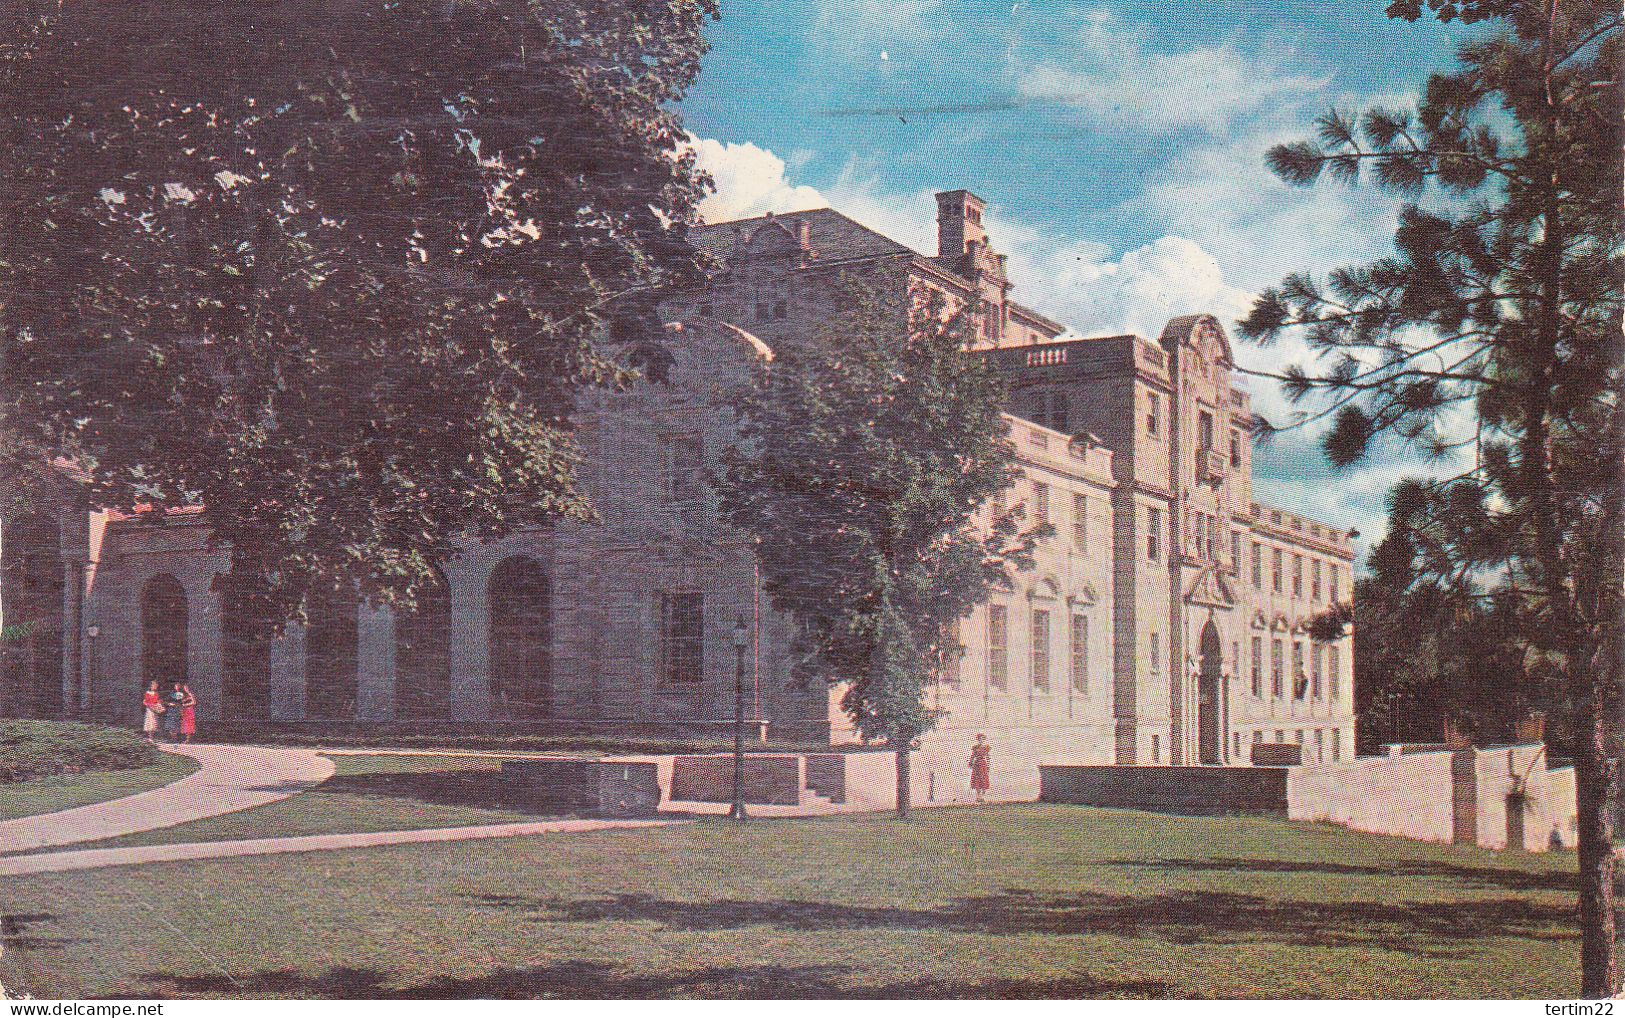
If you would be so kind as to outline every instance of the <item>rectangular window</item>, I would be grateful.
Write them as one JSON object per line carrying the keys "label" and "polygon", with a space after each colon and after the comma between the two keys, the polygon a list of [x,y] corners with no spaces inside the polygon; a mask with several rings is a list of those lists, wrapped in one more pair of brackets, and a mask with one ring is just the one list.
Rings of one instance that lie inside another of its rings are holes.
{"label": "rectangular window", "polygon": [[1036,521],[1041,524],[1046,524],[1050,522],[1050,490],[1049,485],[1034,481],[1033,485]]}
{"label": "rectangular window", "polygon": [[1251,580],[1253,586],[1257,589],[1262,589],[1262,574],[1263,548],[1261,543],[1254,541],[1252,545],[1252,557]]}
{"label": "rectangular window", "polygon": [[772,318],[776,320],[782,320],[787,318],[787,302],[784,298],[773,301],[772,310]]}
{"label": "rectangular window", "polygon": [[1256,698],[1262,698],[1262,669],[1263,641],[1262,637],[1253,637],[1251,644],[1251,693]]}
{"label": "rectangular window", "polygon": [[1271,695],[1275,698],[1282,698],[1284,694],[1284,647],[1281,640],[1276,639],[1272,641],[1271,652]]}
{"label": "rectangular window", "polygon": [[1146,428],[1148,435],[1155,437],[1159,434],[1160,423],[1160,398],[1158,394],[1151,391],[1148,395],[1148,406],[1146,422]]}
{"label": "rectangular window", "polygon": [[1156,508],[1147,508],[1147,558],[1152,561],[1158,561],[1160,557],[1160,537],[1163,525],[1162,518],[1162,512]]}
{"label": "rectangular window", "polygon": [[1263,743],[1264,733],[1262,730],[1254,730],[1252,742],[1256,745]]}
{"label": "rectangular window", "polygon": [[1238,573],[1241,567],[1241,540],[1239,532],[1232,530],[1230,533],[1229,543],[1231,560],[1230,565],[1232,570]]}
{"label": "rectangular window", "polygon": [[1154,733],[1151,737],[1151,758],[1153,763],[1160,762],[1160,736]]}
{"label": "rectangular window", "polygon": [[1283,730],[1275,730],[1274,734],[1275,736],[1275,742],[1278,744],[1285,744],[1285,734]]}
{"label": "rectangular window", "polygon": [[1232,756],[1239,760],[1241,756],[1241,733],[1238,732],[1233,734],[1233,749]]}
{"label": "rectangular window", "polygon": [[1050,689],[1050,613],[1046,610],[1034,610],[1031,617],[1032,687],[1035,692],[1048,693]]}
{"label": "rectangular window", "polygon": [[1292,560],[1292,597],[1299,598],[1303,597],[1303,557],[1298,554],[1294,554]]}
{"label": "rectangular window", "polygon": [[1331,730],[1331,751],[1333,761],[1341,761],[1341,746],[1340,729],[1335,728]]}
{"label": "rectangular window", "polygon": [[699,592],[669,592],[662,595],[661,645],[662,683],[668,685],[681,685],[699,683],[703,675],[703,594]]}
{"label": "rectangular window", "polygon": [[1331,567],[1330,592],[1330,600],[1335,603],[1339,601],[1341,584],[1340,577],[1340,567],[1334,563]]}
{"label": "rectangular window", "polygon": [[988,683],[991,688],[1001,692],[1007,689],[1008,679],[1008,606],[993,604],[988,606]]}
{"label": "rectangular window", "polygon": [[1241,442],[1239,433],[1233,432],[1230,438],[1230,465],[1234,468],[1239,468],[1241,465]]}
{"label": "rectangular window", "polygon": [[1149,648],[1150,670],[1154,673],[1161,671],[1161,648],[1160,633],[1154,631],[1149,634]]}
{"label": "rectangular window", "polygon": [[1311,688],[1310,693],[1311,699],[1319,700],[1322,696],[1322,656],[1323,648],[1319,643],[1313,643],[1310,648]]}
{"label": "rectangular window", "polygon": [[1074,493],[1073,498],[1073,513],[1072,522],[1074,547],[1080,551],[1086,549],[1088,532],[1087,523],[1087,504],[1086,495]]}
{"label": "rectangular window", "polygon": [[665,452],[664,463],[665,471],[664,486],[668,498],[675,502],[688,502],[699,498],[703,491],[704,450],[702,437],[696,434],[668,436],[665,440]]}
{"label": "rectangular window", "polygon": [[1318,764],[1325,761],[1324,733],[1323,730],[1316,728],[1313,734],[1315,760]]}
{"label": "rectangular window", "polygon": [[1340,659],[1339,648],[1335,646],[1328,646],[1327,651],[1327,667],[1329,699],[1335,702],[1340,698]]}
{"label": "rectangular window", "polygon": [[1275,547],[1272,551],[1272,588],[1275,593],[1281,593],[1283,589],[1283,553],[1281,549]]}
{"label": "rectangular window", "polygon": [[1304,660],[1304,648],[1301,642],[1294,641],[1292,647],[1292,675],[1294,686],[1294,699],[1305,699],[1308,688],[1308,679],[1305,671]]}
{"label": "rectangular window", "polygon": [[1316,559],[1311,562],[1311,600],[1318,603],[1322,597],[1322,564],[1320,560]]}
{"label": "rectangular window", "polygon": [[1304,745],[1304,729],[1300,729],[1295,731],[1295,741],[1297,745],[1302,746]]}
{"label": "rectangular window", "polygon": [[755,304],[755,316],[758,321],[767,321],[770,316],[770,304],[766,301],[757,301]]}
{"label": "rectangular window", "polygon": [[1074,613],[1071,617],[1071,685],[1073,690],[1080,694],[1087,695],[1089,691],[1088,672],[1088,619],[1083,615]]}
{"label": "rectangular window", "polygon": [[1198,415],[1198,436],[1200,450],[1204,453],[1214,450],[1214,422],[1212,414],[1202,409]]}

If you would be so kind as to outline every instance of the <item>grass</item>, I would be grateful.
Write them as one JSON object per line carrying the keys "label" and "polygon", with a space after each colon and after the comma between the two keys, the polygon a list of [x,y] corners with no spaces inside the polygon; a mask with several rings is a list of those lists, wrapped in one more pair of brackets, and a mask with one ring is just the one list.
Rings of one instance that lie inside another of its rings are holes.
{"label": "grass", "polygon": [[113,726],[19,720],[0,720],[0,786],[60,774],[142,768],[158,763],[159,750],[144,740],[139,733]]}
{"label": "grass", "polygon": [[1038,805],[923,810],[907,825],[876,815],[731,824],[713,820],[665,828],[153,865],[35,876],[6,888],[0,978],[8,988],[45,996],[403,997],[941,997],[1570,997],[1579,985],[1571,855],[1500,855],[1468,847],[1437,846],[1263,818],[1195,818]]}
{"label": "grass", "polygon": [[174,826],[73,846],[78,849],[308,835],[418,829],[514,822],[537,819],[540,813],[510,801],[499,775],[500,761],[488,757],[380,756],[334,756],[335,775],[315,788],[267,805]]}
{"label": "grass", "polygon": [[192,758],[162,752],[157,761],[144,767],[105,771],[86,771],[70,774],[59,774],[0,786],[0,822],[97,803],[150,790],[179,780],[196,770],[199,765]]}

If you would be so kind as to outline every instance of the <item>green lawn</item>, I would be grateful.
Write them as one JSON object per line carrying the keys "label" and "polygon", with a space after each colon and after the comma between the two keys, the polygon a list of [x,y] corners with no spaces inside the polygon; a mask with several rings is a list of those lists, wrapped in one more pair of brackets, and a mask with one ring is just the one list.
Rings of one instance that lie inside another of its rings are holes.
{"label": "green lawn", "polygon": [[114,770],[94,770],[71,774],[58,774],[15,783],[0,784],[0,821],[36,815],[105,801],[150,790],[179,780],[197,769],[199,765],[191,758],[162,752],[157,762],[143,767]]}
{"label": "green lawn", "polygon": [[1004,806],[920,811],[906,826],[881,815],[732,824],[713,820],[665,828],[126,867],[7,881],[0,978],[7,988],[44,996],[790,996],[1569,997],[1579,985],[1570,855],[1522,856],[1410,842],[1262,818],[1187,818],[1070,807]]}
{"label": "green lawn", "polygon": [[316,788],[267,805],[172,827],[72,846],[77,849],[339,833],[348,833],[490,824],[537,819],[539,814],[507,800],[499,775],[500,760],[479,757],[435,756],[334,756],[335,775]]}

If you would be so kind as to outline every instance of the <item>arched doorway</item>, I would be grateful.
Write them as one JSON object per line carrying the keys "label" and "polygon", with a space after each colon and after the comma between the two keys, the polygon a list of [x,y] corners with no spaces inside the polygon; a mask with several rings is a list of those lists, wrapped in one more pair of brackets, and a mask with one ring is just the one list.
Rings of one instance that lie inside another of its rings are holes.
{"label": "arched doorway", "polygon": [[551,645],[551,588],[546,571],[536,559],[521,555],[504,559],[491,574],[488,591],[490,611],[489,645],[494,716],[525,719],[542,719],[552,716]]}
{"label": "arched doorway", "polygon": [[223,717],[245,719],[268,718],[270,713],[270,653],[271,631],[266,612],[255,605],[250,586],[228,575],[221,577],[223,655],[221,712]]}
{"label": "arched doorway", "polygon": [[1200,645],[1200,659],[1198,679],[1198,721],[1199,759],[1202,764],[1215,765],[1221,763],[1223,735],[1222,730],[1222,645],[1216,625],[1210,618],[1202,630]]}
{"label": "arched doorway", "polygon": [[175,681],[188,681],[189,608],[185,592],[179,581],[172,575],[166,573],[154,576],[143,587],[140,599],[141,653],[141,681],[144,689],[148,682],[158,681],[162,690]]}
{"label": "arched doorway", "polygon": [[313,590],[308,600],[306,659],[306,716],[312,718],[350,718],[354,717],[358,683],[358,597],[352,588],[346,587],[338,590]]}
{"label": "arched doorway", "polygon": [[396,713],[401,718],[443,717],[449,713],[451,689],[450,643],[451,635],[451,607],[448,584],[437,569],[432,581],[419,591],[415,609],[399,614],[396,620]]}
{"label": "arched doorway", "polygon": [[0,707],[6,716],[43,717],[59,715],[63,708],[64,594],[63,565],[60,550],[60,529],[57,520],[45,514],[32,514],[4,524],[0,537],[0,595],[7,638],[0,648]]}

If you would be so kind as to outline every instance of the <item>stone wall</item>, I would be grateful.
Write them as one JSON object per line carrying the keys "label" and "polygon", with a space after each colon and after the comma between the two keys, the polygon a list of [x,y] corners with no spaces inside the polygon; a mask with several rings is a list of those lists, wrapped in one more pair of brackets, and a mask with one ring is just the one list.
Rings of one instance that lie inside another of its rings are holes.
{"label": "stone wall", "polygon": [[1147,766],[1133,767],[1107,766],[1045,766],[1040,767],[1042,785],[1040,801],[1094,806],[1185,813],[1266,812],[1283,813],[1287,811],[1287,769],[1256,767]]}
{"label": "stone wall", "polygon": [[[799,755],[750,754],[744,758],[741,776],[745,803],[781,805],[800,805],[806,784],[804,758]],[[673,758],[669,799],[688,802],[732,802],[734,758],[730,754],[708,755],[677,756]]]}
{"label": "stone wall", "polygon": [[1361,831],[1396,835],[1425,841],[1448,842],[1454,840],[1455,803],[1453,797],[1452,755],[1448,752],[1396,753],[1386,756],[1358,758],[1345,763],[1289,768],[1287,815],[1292,819],[1335,823]]}

